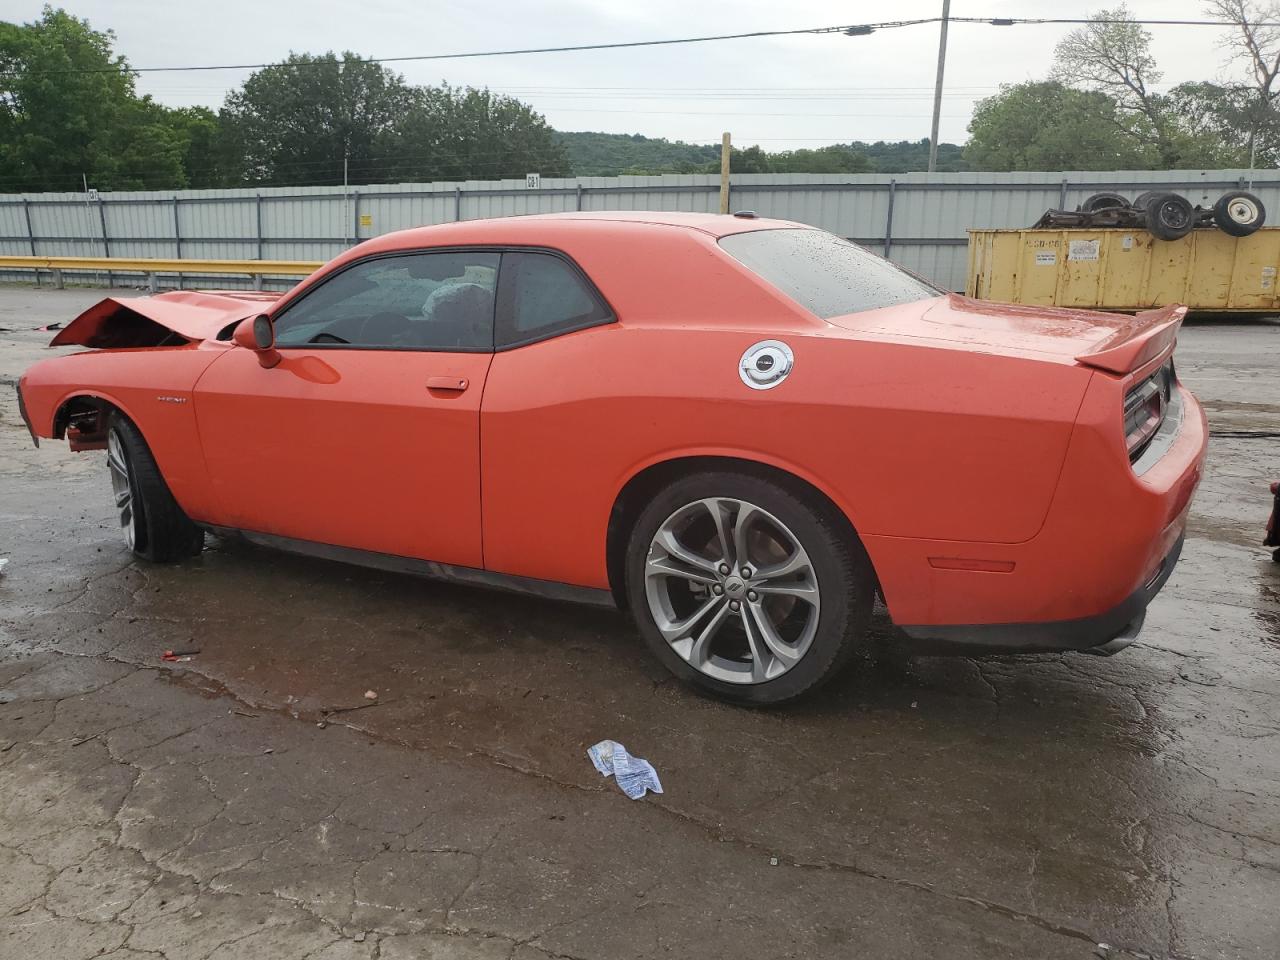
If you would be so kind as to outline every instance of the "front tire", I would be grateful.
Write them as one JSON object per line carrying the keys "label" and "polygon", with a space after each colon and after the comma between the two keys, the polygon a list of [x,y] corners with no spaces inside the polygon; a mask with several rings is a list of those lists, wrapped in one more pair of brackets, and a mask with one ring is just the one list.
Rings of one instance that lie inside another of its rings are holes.
{"label": "front tire", "polygon": [[188,518],[174,499],[144,439],[133,423],[121,414],[114,414],[109,421],[107,440],[107,459],[115,504],[127,545],[136,555],[153,562],[171,562],[197,555],[203,550],[204,533]]}
{"label": "front tire", "polygon": [[627,547],[626,592],[641,633],[656,656],[674,675],[699,689],[731,702],[758,705],[778,704],[802,696],[835,676],[865,644],[876,584],[869,559],[851,527],[829,503],[757,476],[725,472],[706,472],[680,479],[658,493],[637,519]]}

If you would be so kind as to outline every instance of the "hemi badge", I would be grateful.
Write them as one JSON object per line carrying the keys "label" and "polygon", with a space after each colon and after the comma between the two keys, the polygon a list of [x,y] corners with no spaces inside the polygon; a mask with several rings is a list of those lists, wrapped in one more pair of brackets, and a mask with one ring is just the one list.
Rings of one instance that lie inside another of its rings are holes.
{"label": "hemi badge", "polygon": [[181,396],[161,395],[156,398],[159,402],[174,403],[178,404],[187,402],[187,398]]}

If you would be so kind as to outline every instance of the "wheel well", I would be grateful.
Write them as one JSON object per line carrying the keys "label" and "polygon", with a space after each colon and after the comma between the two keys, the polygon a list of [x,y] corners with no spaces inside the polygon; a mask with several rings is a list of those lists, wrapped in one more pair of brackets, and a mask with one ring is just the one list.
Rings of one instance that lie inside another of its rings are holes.
{"label": "wheel well", "polygon": [[66,435],[71,449],[76,450],[94,449],[105,445],[109,416],[118,410],[115,406],[102,398],[79,394],[68,399],[56,411],[52,427],[52,435],[59,439]]}
{"label": "wheel well", "polygon": [[647,503],[663,488],[682,477],[694,473],[710,471],[732,472],[753,476],[773,482],[825,514],[853,537],[857,536],[854,526],[844,512],[822,491],[811,483],[785,470],[755,461],[731,457],[699,456],[673,459],[649,466],[632,477],[616,497],[608,525],[606,551],[607,570],[611,591],[619,608],[627,609],[625,582],[625,556],[630,533]]}

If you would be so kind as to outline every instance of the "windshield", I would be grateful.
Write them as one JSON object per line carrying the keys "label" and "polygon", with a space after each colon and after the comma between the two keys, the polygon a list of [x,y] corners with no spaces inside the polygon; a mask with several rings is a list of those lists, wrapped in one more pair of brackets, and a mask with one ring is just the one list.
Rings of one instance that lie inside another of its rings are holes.
{"label": "windshield", "polygon": [[855,244],[821,230],[796,228],[764,230],[727,235],[719,239],[722,248],[758,275],[822,319],[936,297],[941,291]]}

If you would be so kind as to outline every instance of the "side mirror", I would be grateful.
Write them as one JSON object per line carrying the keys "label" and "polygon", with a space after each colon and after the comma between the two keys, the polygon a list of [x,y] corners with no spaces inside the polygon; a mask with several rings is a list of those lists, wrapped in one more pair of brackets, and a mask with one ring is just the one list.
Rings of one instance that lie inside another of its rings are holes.
{"label": "side mirror", "polygon": [[282,359],[280,354],[274,347],[274,331],[269,317],[265,313],[253,317],[247,318],[238,324],[233,334],[233,342],[238,346],[255,351],[262,367],[269,368],[276,366]]}

